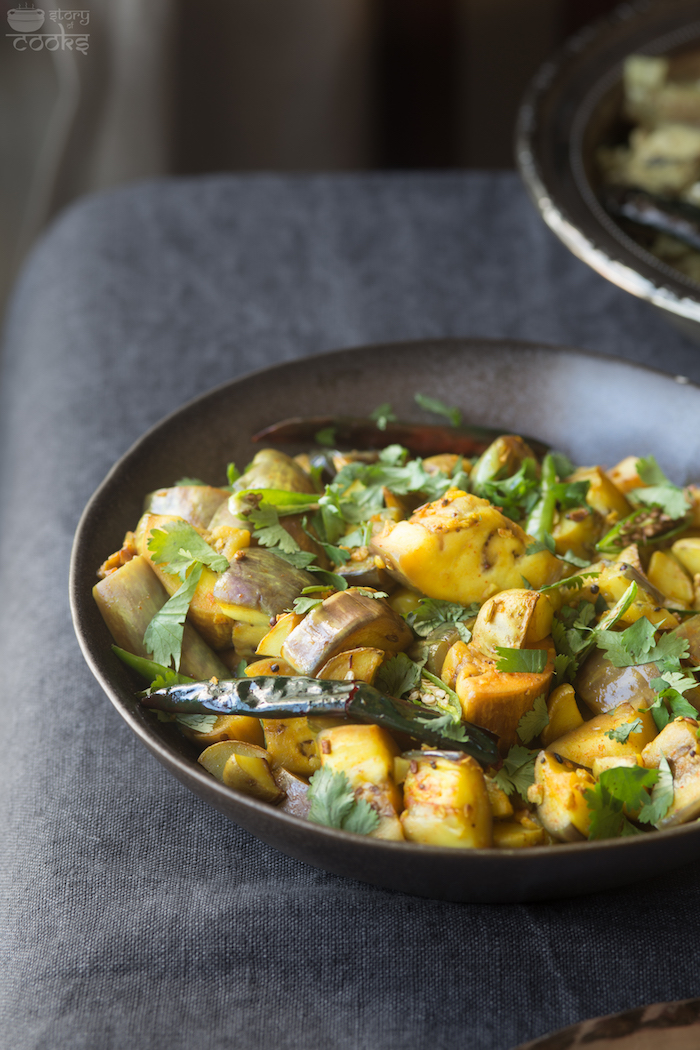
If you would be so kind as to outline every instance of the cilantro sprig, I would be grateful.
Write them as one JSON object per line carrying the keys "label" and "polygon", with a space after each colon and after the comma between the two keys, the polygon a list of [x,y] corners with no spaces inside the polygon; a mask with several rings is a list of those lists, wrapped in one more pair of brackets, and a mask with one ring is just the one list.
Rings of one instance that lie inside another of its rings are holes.
{"label": "cilantro sprig", "polygon": [[406,621],[420,637],[427,637],[434,629],[453,624],[458,630],[463,641],[468,642],[472,634],[465,625],[465,621],[472,619],[479,613],[479,603],[472,603],[468,606],[439,599],[422,598],[419,602],[417,608],[406,615]]}
{"label": "cilantro sprig", "polygon": [[215,571],[225,571],[228,567],[228,560],[213,549],[189,523],[179,520],[152,531],[147,545],[154,563],[165,567],[169,573],[177,576],[183,581],[181,585],[150,621],[143,638],[146,649],[152,653],[155,662],[179,670],[186,617],[193,597],[205,566]]}
{"label": "cilantro sprig", "polygon": [[436,398],[420,393],[416,393],[413,398],[419,406],[428,412],[434,414],[447,418],[452,426],[457,427],[461,424],[462,414],[460,410],[455,407],[450,407],[440,400]]}
{"label": "cilantro sprig", "polygon": [[376,829],[379,824],[379,815],[366,800],[356,798],[348,777],[344,772],[332,769],[328,766],[323,766],[311,776],[308,797],[312,803],[307,818],[315,823],[356,833],[367,835]]}
{"label": "cilantro sprig", "polygon": [[503,761],[502,767],[491,777],[497,786],[508,795],[517,794],[526,802],[528,789],[535,781],[535,762],[538,752],[516,744],[511,747]]}
{"label": "cilantro sprig", "polygon": [[594,787],[585,791],[584,796],[591,814],[589,839],[601,839],[640,834],[640,830],[633,825],[624,810],[638,823],[656,825],[664,818],[673,801],[673,779],[667,760],[662,757],[658,770],[635,766],[619,766],[603,771]]}

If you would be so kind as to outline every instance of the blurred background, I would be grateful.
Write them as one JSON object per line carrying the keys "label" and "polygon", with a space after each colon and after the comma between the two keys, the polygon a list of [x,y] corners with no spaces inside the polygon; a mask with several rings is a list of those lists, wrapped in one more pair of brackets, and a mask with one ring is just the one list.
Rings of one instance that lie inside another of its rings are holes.
{"label": "blurred background", "polygon": [[51,2],[2,0],[4,33],[0,46],[0,311],[27,249],[56,212],[80,195],[144,177],[226,171],[318,171],[410,169],[513,168],[513,127],[519,100],[536,68],[572,33],[616,7],[616,0],[85,0],[68,9]]}

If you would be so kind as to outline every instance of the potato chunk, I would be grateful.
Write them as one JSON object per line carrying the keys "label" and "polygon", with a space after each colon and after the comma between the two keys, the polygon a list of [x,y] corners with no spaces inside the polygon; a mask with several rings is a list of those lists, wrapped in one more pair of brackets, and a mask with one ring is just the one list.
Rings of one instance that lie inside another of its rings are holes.
{"label": "potato chunk", "polygon": [[525,550],[531,542],[526,533],[487,501],[457,489],[450,489],[438,500],[419,508],[409,519],[389,526],[372,540],[371,550],[383,558],[389,572],[402,582],[430,597],[468,604],[475,601],[482,602],[503,589],[522,587],[523,575],[537,589],[562,577],[563,564],[547,550],[528,555]]}
{"label": "potato chunk", "polygon": [[322,730],[317,737],[317,746],[322,766],[346,773],[357,799],[364,799],[378,812],[380,820],[378,827],[371,833],[372,837],[394,840],[402,840],[404,836],[397,814],[401,808],[401,794],[394,781],[394,761],[399,753],[399,748],[388,732],[377,725],[346,724]]}
{"label": "potato chunk", "polygon": [[[635,756],[641,754],[646,745],[652,741],[658,732],[652,716],[647,710],[634,709],[631,704],[622,703],[614,711],[600,714],[560,737],[551,744],[548,750],[555,751],[557,755],[591,769],[595,759],[614,756]],[[634,723],[638,718],[642,724],[629,734],[625,742],[614,739],[609,734],[630,723]]]}
{"label": "potato chunk", "polygon": [[415,753],[404,783],[404,801],[406,808],[400,817],[405,836],[410,841],[439,846],[446,846],[466,849],[491,847],[492,843],[492,816],[487,787],[482,769],[472,757],[465,755],[458,757],[445,754],[426,752],[425,754]]}

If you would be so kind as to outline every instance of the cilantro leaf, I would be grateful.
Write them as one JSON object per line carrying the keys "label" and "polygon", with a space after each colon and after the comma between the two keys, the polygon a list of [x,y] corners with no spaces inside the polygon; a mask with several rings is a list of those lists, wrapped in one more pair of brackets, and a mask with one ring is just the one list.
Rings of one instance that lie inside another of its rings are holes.
{"label": "cilantro leaf", "polygon": [[641,732],[643,725],[641,718],[635,718],[633,721],[623,724],[612,730],[608,730],[603,734],[612,740],[619,743],[627,743],[631,734]]}
{"label": "cilantro leaf", "polygon": [[487,480],[472,489],[475,494],[487,500],[501,509],[502,513],[513,521],[520,522],[528,518],[540,497],[540,487],[537,464],[532,458],[526,458],[517,472],[509,477],[498,480]]}
{"label": "cilantro leaf", "polygon": [[400,652],[382,664],[377,673],[375,684],[377,688],[391,696],[399,698],[419,685],[421,674],[421,665],[413,661],[404,653]]}
{"label": "cilantro leaf", "polygon": [[166,566],[168,571],[179,576],[183,581],[193,562],[199,562],[218,572],[226,571],[229,565],[228,560],[213,549],[190,524],[181,520],[166,523],[162,528],[153,529],[148,541],[148,547],[154,563]]}
{"label": "cilantro leaf", "polygon": [[626,806],[629,813],[642,812],[649,803],[649,797],[646,789],[652,787],[660,779],[657,771],[638,766],[629,767],[619,766],[603,771],[594,787],[584,792],[584,797],[591,812],[589,839],[598,839],[616,837],[626,834],[636,834],[636,829],[628,821],[623,811]]}
{"label": "cilantro leaf", "polygon": [[154,661],[167,666],[172,662],[175,670],[179,670],[185,621],[188,609],[202,573],[203,567],[201,563],[196,563],[185,581],[154,616],[147,627],[143,640],[146,649],[153,654]]}
{"label": "cilantro leaf", "polygon": [[663,472],[660,467],[654,456],[650,455],[649,457],[642,457],[638,458],[635,465],[637,473],[644,484],[649,486],[666,485],[671,484],[669,480]]}
{"label": "cilantro leaf", "polygon": [[493,781],[508,795],[518,793],[523,799],[527,801],[527,790],[535,781],[535,762],[538,752],[519,745],[513,745],[504,759],[501,769],[492,776]]}
{"label": "cilantro leaf", "polygon": [[297,568],[305,569],[311,567],[311,563],[315,560],[316,555],[311,552],[299,550],[288,552],[284,551],[277,546],[272,552],[278,557],[282,559]]}
{"label": "cilantro leaf", "polygon": [[347,775],[341,771],[334,771],[328,766],[323,766],[311,776],[308,797],[312,803],[307,817],[312,822],[360,834],[369,834],[377,828],[380,819],[378,814],[364,798],[357,800]]}
{"label": "cilantro leaf", "polygon": [[507,673],[541,673],[547,665],[547,652],[543,649],[518,649],[501,646],[495,646],[495,651],[499,654],[499,659],[496,664],[496,670]]}
{"label": "cilantro leaf", "polygon": [[534,540],[525,548],[525,555],[532,555],[546,550],[551,553],[555,553],[555,543],[553,535],[545,530],[543,534],[542,540]]}
{"label": "cilantro leaf", "polygon": [[674,797],[673,777],[667,759],[662,754],[658,771],[658,779],[652,789],[650,801],[645,801],[637,818],[640,822],[656,825],[664,818],[673,803]]}
{"label": "cilantro leaf", "polygon": [[458,742],[462,742],[469,739],[469,736],[465,726],[460,723],[455,721],[450,712],[443,712],[442,715],[436,718],[426,718],[418,716],[415,721],[424,725],[434,731],[439,733],[444,738]]}
{"label": "cilantro leaf", "polygon": [[417,392],[414,396],[416,403],[427,412],[447,418],[453,427],[459,427],[462,417],[460,410],[454,407],[450,407],[440,400]]}
{"label": "cilantro leaf", "polygon": [[285,554],[297,553],[300,549],[298,544],[279,522],[279,516],[275,507],[268,504],[262,503],[256,508],[252,508],[248,516],[254,527],[254,536],[260,545],[270,548],[278,548]]}
{"label": "cilantro leaf", "polygon": [[673,522],[686,517],[690,508],[688,500],[683,490],[669,484],[661,486],[654,486],[632,490],[627,496],[634,505],[642,504],[661,508]]}
{"label": "cilantro leaf", "polygon": [[335,427],[329,426],[318,431],[315,436],[314,440],[318,445],[331,448],[334,446],[336,438],[336,432]]}
{"label": "cilantro leaf", "polygon": [[523,744],[529,744],[534,738],[538,736],[549,723],[549,718],[545,696],[542,694],[535,699],[532,709],[524,714],[518,722],[517,731],[517,735]]}
{"label": "cilantro leaf", "polygon": [[[473,603],[468,606],[439,599],[422,598],[419,603],[417,609],[406,615],[407,622],[419,636],[426,637],[435,629],[450,624],[460,625],[466,620],[475,617],[479,610],[479,603]],[[463,640],[468,641],[464,634],[460,631]]]}
{"label": "cilantro leaf", "polygon": [[293,612],[303,615],[322,603],[323,599],[318,597],[305,596],[295,598],[293,605]]}
{"label": "cilantro leaf", "polygon": [[598,631],[596,637],[596,645],[606,652],[607,658],[613,666],[619,668],[633,666],[650,661],[650,652],[654,649],[655,628],[646,617],[641,617],[622,632],[606,630]]}
{"label": "cilantro leaf", "polygon": [[688,641],[676,635],[672,632],[665,632],[661,636],[650,654],[650,660],[656,664],[660,671],[680,671],[679,661],[689,656]]}
{"label": "cilantro leaf", "polygon": [[379,430],[384,431],[388,422],[395,422],[398,418],[393,410],[392,405],[387,402],[380,405],[370,413],[369,418],[375,422]]}

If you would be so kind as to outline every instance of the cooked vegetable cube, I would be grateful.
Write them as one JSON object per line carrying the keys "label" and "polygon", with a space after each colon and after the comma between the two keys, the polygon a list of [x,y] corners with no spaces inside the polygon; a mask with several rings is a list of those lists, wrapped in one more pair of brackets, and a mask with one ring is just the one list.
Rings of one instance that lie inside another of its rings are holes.
{"label": "cooked vegetable cube", "polygon": [[547,549],[527,555],[526,551],[532,542],[522,529],[485,500],[457,489],[449,489],[442,498],[418,509],[408,521],[399,522],[373,538],[371,548],[383,558],[389,571],[405,584],[430,597],[466,604],[485,600],[502,589],[521,587],[523,575],[537,589],[563,576],[563,565]]}
{"label": "cooked vegetable cube", "polygon": [[281,800],[283,793],[271,774],[266,753],[262,748],[237,741],[226,740],[212,745],[202,752],[198,760],[211,774],[226,785],[262,801],[273,803]]}
{"label": "cooked vegetable cube", "polygon": [[250,548],[236,553],[227,571],[219,575],[213,588],[213,596],[221,613],[233,620],[269,628],[271,619],[289,609],[305,587],[314,585],[316,581],[311,574],[295,567],[265,548]]}
{"label": "cooked vegetable cube", "polygon": [[[92,591],[95,600],[116,645],[137,656],[153,658],[143,641],[144,635],[153,617],[167,602],[168,594],[145,557],[137,556],[96,584]],[[184,626],[180,671],[196,680],[205,680],[213,676],[226,677],[227,668],[188,622]]]}
{"label": "cooked vegetable cube", "polygon": [[671,554],[665,551],[657,550],[652,554],[647,572],[649,580],[675,606],[682,608],[692,607],[694,600],[694,595],[692,581],[680,562]]}
{"label": "cooked vegetable cube", "polygon": [[492,817],[488,791],[482,769],[472,757],[438,752],[414,752],[404,786],[405,811],[400,815],[405,837],[411,841],[433,845],[467,849],[491,847],[492,843]]}
{"label": "cooked vegetable cube", "polygon": [[365,646],[347,650],[332,657],[324,664],[316,674],[318,679],[332,679],[348,681],[364,681],[372,684],[379,668],[387,656],[383,650]]}
{"label": "cooked vegetable cube", "polygon": [[497,659],[485,655],[473,645],[458,641],[449,650],[441,673],[442,681],[457,693],[465,720],[488,729],[498,736],[501,750],[506,750],[516,742],[518,722],[525,713],[532,709],[535,699],[548,691],[554,668],[554,648],[551,638],[527,647],[546,650],[547,661],[543,672],[503,672],[496,669]]}
{"label": "cooked vegetable cube", "polygon": [[548,751],[540,751],[535,763],[535,782],[528,790],[528,799],[537,805],[537,814],[543,826],[552,837],[561,841],[578,841],[587,837],[590,823],[590,815],[584,792],[594,786],[594,779],[586,770],[578,768],[558,754]]}
{"label": "cooked vegetable cube", "polygon": [[394,760],[399,753],[399,748],[389,733],[379,726],[347,724],[323,730],[318,736],[317,745],[322,765],[346,774],[357,799],[365,799],[380,816],[379,826],[371,833],[372,837],[400,840],[404,837],[398,817],[402,805],[401,794],[393,780]]}
{"label": "cooked vegetable cube", "polygon": [[507,589],[489,599],[481,606],[472,631],[471,644],[487,655],[497,657],[496,647],[523,648],[528,644],[540,642],[551,633],[553,614],[553,607],[547,595],[524,589]]}
{"label": "cooked vegetable cube", "polygon": [[583,718],[578,707],[574,690],[570,684],[563,684],[552,691],[547,701],[548,723],[541,732],[540,737],[545,748],[549,748],[561,737],[583,724]]}
{"label": "cooked vegetable cube", "polygon": [[273,768],[281,767],[298,776],[309,777],[321,766],[316,740],[317,734],[310,726],[307,717],[298,718],[268,719],[261,720],[264,733],[266,750]]}
{"label": "cooked vegetable cube", "polygon": [[354,587],[332,595],[309,611],[301,623],[293,629],[282,646],[282,655],[300,674],[313,675],[332,657],[350,648],[370,647],[393,653],[406,649],[413,639],[412,632],[403,619],[382,598],[375,598]]}
{"label": "cooked vegetable cube", "polygon": [[[547,750],[554,751],[561,757],[591,769],[595,759],[613,756],[635,756],[641,754],[646,745],[656,737],[657,728],[649,711],[636,709],[629,704],[623,702],[611,712],[598,715],[554,741]],[[626,737],[623,728],[636,722],[636,726]]]}

